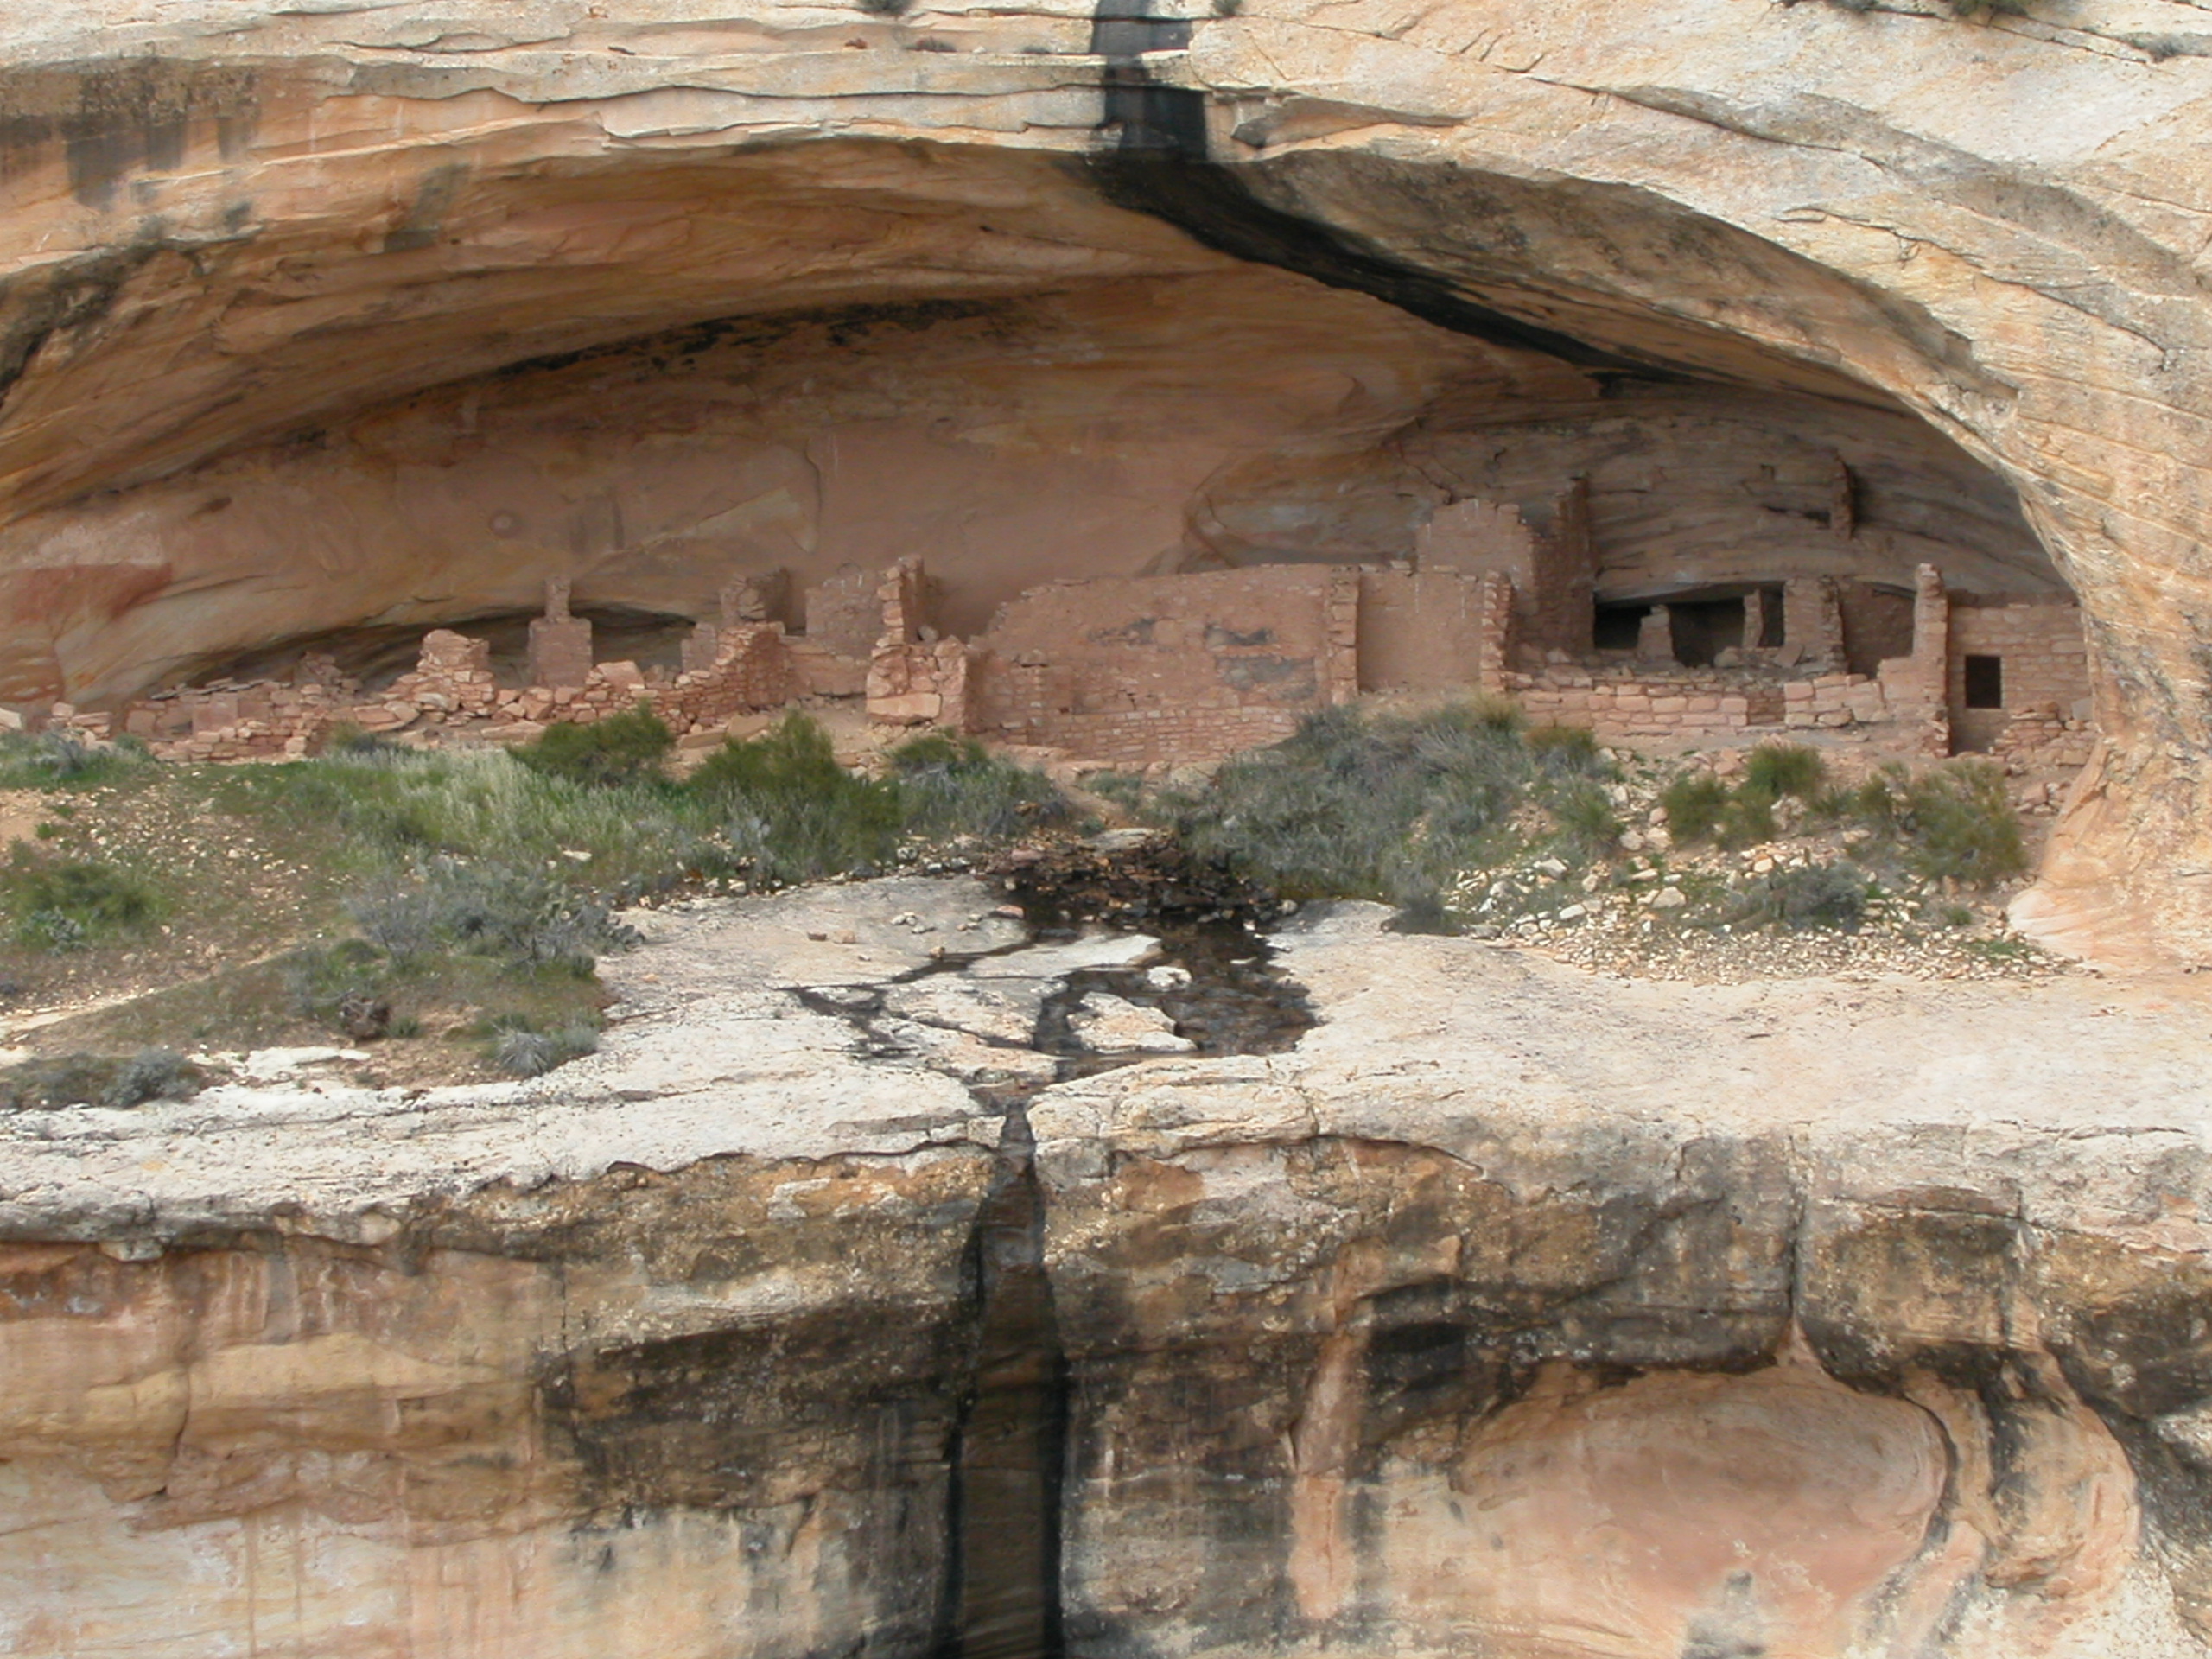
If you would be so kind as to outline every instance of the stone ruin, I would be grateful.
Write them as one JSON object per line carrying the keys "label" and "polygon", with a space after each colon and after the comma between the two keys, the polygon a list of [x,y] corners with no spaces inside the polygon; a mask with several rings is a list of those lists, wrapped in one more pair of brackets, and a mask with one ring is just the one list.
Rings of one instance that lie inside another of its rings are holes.
{"label": "stone ruin", "polygon": [[2092,743],[2087,658],[2076,607],[2060,599],[1957,595],[1925,564],[1910,598],[1832,576],[1795,576],[1689,605],[1601,606],[1584,486],[1560,496],[1546,532],[1504,504],[1465,499],[1438,510],[1406,560],[1368,564],[1272,564],[1217,571],[1053,582],[1022,593],[966,641],[939,626],[938,585],[912,556],[873,576],[849,564],[802,594],[803,628],[771,620],[790,596],[784,571],[734,576],[721,592],[719,617],[695,625],[674,673],[593,658],[592,623],[572,613],[567,579],[547,582],[544,613],[530,625],[525,685],[499,685],[486,642],[441,628],[424,636],[416,668],[373,693],[313,655],[285,682],[221,680],[149,696],[111,718],[58,707],[54,718],[88,731],[130,733],[165,757],[218,761],[308,753],[339,724],[431,741],[525,741],[553,721],[590,721],[644,704],[682,735],[807,699],[860,699],[874,721],[937,727],[1115,766],[1208,761],[1283,739],[1310,713],[1366,695],[1483,691],[1516,699],[1535,721],[1589,727],[1602,739],[1725,746],[1791,730],[1845,732],[1904,753],[1941,757],[1962,747],[2079,766]]}

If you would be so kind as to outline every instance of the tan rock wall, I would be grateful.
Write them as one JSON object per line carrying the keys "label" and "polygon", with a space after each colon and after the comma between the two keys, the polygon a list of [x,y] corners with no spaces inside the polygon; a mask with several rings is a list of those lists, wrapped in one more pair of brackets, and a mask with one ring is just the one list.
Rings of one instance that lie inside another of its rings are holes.
{"label": "tan rock wall", "polygon": [[[382,1249],[263,1233],[124,1262],[88,1244],[0,1246],[0,1432],[9,1515],[0,1627],[10,1652],[103,1659],[149,1650],[188,1659],[250,1650],[309,1659],[532,1659],[722,1654],[801,1656],[852,1643],[918,1652],[930,1640],[944,1569],[946,1444],[965,1318],[959,1262],[989,1160],[954,1156],[883,1164],[706,1165],[686,1173],[486,1196]],[[683,1421],[656,1421],[657,1401],[680,1394],[692,1402]],[[618,1243],[605,1218],[626,1211],[643,1224]],[[742,1310],[766,1292],[782,1309],[766,1323]],[[807,1222],[771,1220],[798,1192]],[[819,1212],[832,1192],[853,1224]]]}
{"label": "tan rock wall", "polygon": [[[7,162],[0,226],[0,690],[103,704],[226,652],[376,618],[425,624],[526,605],[545,574],[601,575],[609,601],[688,613],[744,563],[822,575],[919,551],[987,608],[1049,575],[1404,549],[1438,500],[1488,493],[1531,509],[1587,470],[1594,531],[1668,522],[1667,479],[1695,478],[1680,533],[1618,538],[1617,597],[1662,588],[1700,548],[1744,572],[1891,580],[1932,562],[1977,592],[2049,589],[2039,540],[2088,617],[2109,810],[2064,822],[2045,897],[2186,954],[2212,948],[2201,813],[2212,739],[2206,544],[2202,113],[2212,94],[2197,9],[2170,0],[2105,0],[1970,24],[1936,7],[1744,6],[1736,0],[1449,6],[1411,20],[1390,0],[1262,0],[1172,25],[973,9],[844,16],[750,5],[709,26],[657,0],[540,0],[461,21],[413,5],[304,15],[241,0],[190,0],[161,12],[99,0],[0,19]],[[1099,47],[1148,43],[1147,98],[1177,120],[1132,126]],[[694,372],[760,321],[742,352],[806,336],[776,371]],[[1173,129],[1233,179],[1114,149]],[[918,372],[858,353],[860,317]],[[1313,270],[1324,284],[1237,264],[1249,255]],[[623,370],[589,354],[645,338]],[[1788,428],[1778,455],[1746,436]]]}

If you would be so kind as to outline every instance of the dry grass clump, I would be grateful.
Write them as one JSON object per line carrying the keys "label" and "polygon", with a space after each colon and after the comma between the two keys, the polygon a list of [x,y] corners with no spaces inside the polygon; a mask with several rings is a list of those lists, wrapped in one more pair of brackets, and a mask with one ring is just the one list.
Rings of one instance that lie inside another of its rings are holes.
{"label": "dry grass clump", "polygon": [[1588,734],[1526,730],[1510,704],[1477,700],[1422,715],[1378,715],[1344,707],[1313,715],[1287,741],[1223,766],[1205,791],[1170,804],[1176,830],[1188,846],[1292,897],[1341,896],[1381,899],[1408,906],[1409,925],[1419,922],[1460,871],[1539,843],[1578,863],[1604,855],[1620,834],[1604,783],[1610,772]]}

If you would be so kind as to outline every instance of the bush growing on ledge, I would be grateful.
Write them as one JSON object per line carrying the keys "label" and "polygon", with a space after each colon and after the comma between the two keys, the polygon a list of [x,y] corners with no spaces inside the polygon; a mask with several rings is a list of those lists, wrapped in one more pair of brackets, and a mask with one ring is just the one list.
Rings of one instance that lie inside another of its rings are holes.
{"label": "bush growing on ledge", "polygon": [[2027,863],[2020,825],[2006,796],[2003,767],[1993,762],[1964,759],[1935,768],[1910,781],[1903,793],[1899,819],[1916,867],[1925,876],[1982,886],[2022,873]]}
{"label": "bush growing on ledge", "polygon": [[158,908],[157,894],[144,880],[109,862],[41,858],[18,843],[0,875],[0,913],[5,914],[14,942],[27,948],[45,950],[68,950],[109,935],[143,928],[155,919]]}
{"label": "bush growing on ledge", "polygon": [[840,874],[869,872],[890,861],[895,852],[902,812],[896,786],[860,777],[838,766],[830,738],[815,721],[794,711],[771,730],[753,741],[732,740],[709,756],[687,781],[687,790],[721,817],[732,855],[747,867],[756,887],[782,887]]}
{"label": "bush growing on ledge", "polygon": [[891,752],[892,780],[898,793],[902,825],[908,834],[931,839],[962,837],[1001,841],[1028,830],[1064,823],[1071,815],[1066,800],[1042,772],[989,754],[978,742],[931,734],[904,742]]}
{"label": "bush growing on ledge", "polygon": [[543,1031],[523,1018],[509,1017],[495,1022],[489,1058],[497,1069],[518,1078],[540,1076],[567,1062],[597,1052],[600,1034],[589,1023],[572,1022]]}
{"label": "bush growing on ledge", "polygon": [[1719,779],[1704,770],[1682,773],[1669,783],[1661,795],[1661,805],[1665,813],[1669,833],[1676,842],[1688,845],[1714,834],[1723,823],[1730,800],[1730,791]]}
{"label": "bush growing on ledge", "polygon": [[1739,925],[1777,924],[1794,931],[1817,929],[1856,933],[1863,925],[1873,886],[1867,874],[1849,862],[1803,866],[1778,871],[1751,884],[1731,920]]}
{"label": "bush growing on ledge", "polygon": [[1805,745],[1766,742],[1757,745],[1745,755],[1745,790],[1762,792],[1772,801],[1789,797],[1809,801],[1816,795],[1827,776],[1826,764],[1817,751]]}
{"label": "bush growing on ledge", "polygon": [[1286,742],[1223,766],[1206,791],[1177,804],[1176,829],[1186,845],[1292,897],[1351,896],[1391,900],[1417,912],[1459,874],[1511,847],[1550,844],[1566,856],[1582,861],[1607,850],[1619,830],[1600,784],[1606,772],[1593,741],[1524,732],[1511,706],[1479,701],[1421,715],[1373,715],[1343,707],[1314,715]]}
{"label": "bush growing on ledge", "polygon": [[589,724],[565,722],[551,725],[539,739],[512,752],[523,765],[572,782],[597,786],[635,785],[662,777],[665,762],[675,744],[671,729],[643,703],[632,709]]}
{"label": "bush growing on ledge", "polygon": [[127,1057],[76,1053],[32,1059],[0,1070],[0,1110],[50,1109],[74,1106],[99,1106],[126,1109],[153,1100],[185,1098],[196,1092],[206,1080],[206,1073],[172,1050],[147,1046]]}
{"label": "bush growing on ledge", "polygon": [[614,920],[606,904],[533,871],[439,858],[424,864],[406,877],[381,882],[348,899],[346,907],[365,939],[402,967],[447,951],[492,957],[515,971],[554,969],[585,976],[592,973],[598,953],[637,943],[635,931]]}

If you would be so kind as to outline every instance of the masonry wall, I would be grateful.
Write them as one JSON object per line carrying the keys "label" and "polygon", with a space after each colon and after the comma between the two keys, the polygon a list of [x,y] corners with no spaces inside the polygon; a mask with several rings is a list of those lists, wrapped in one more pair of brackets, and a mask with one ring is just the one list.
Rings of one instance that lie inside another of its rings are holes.
{"label": "masonry wall", "polygon": [[1004,607],[976,645],[969,706],[975,729],[1114,761],[1213,759],[1287,736],[1308,712],[1357,695],[1359,573],[1339,567],[1275,566],[1237,571],[1058,583],[1033,590]]}
{"label": "masonry wall", "polygon": [[1580,481],[1556,503],[1554,533],[1541,535],[1510,505],[1477,499],[1461,500],[1440,508],[1415,535],[1415,566],[1421,573],[1501,576],[1511,582],[1515,609],[1513,626],[1518,644],[1536,654],[1556,649],[1579,655],[1590,650],[1596,563],[1589,530],[1586,481]]}
{"label": "masonry wall", "polygon": [[1363,569],[1358,582],[1357,681],[1361,691],[1436,690],[1478,684],[1482,677],[1484,620],[1482,576],[1451,570]]}
{"label": "masonry wall", "polygon": [[882,602],[878,594],[883,576],[848,564],[826,582],[805,590],[804,596],[804,634],[815,646],[854,662],[865,664],[872,653],[882,630]]}
{"label": "masonry wall", "polygon": [[711,662],[670,678],[620,661],[590,665],[580,685],[497,688],[485,642],[437,629],[425,636],[416,667],[380,692],[364,695],[358,684],[314,665],[296,683],[219,683],[156,694],[124,710],[123,730],[144,739],[162,759],[223,761],[308,753],[333,726],[350,725],[374,734],[412,730],[498,741],[523,741],[555,722],[588,723],[645,704],[678,734],[721,723],[737,713],[779,707],[798,689],[780,623],[748,623],[719,628]]}
{"label": "masonry wall", "polygon": [[1724,741],[1783,723],[1782,683],[1762,684],[1690,669],[1670,671],[1622,665],[1594,668],[1558,667],[1504,676],[1503,689],[1521,703],[1532,723],[1589,727],[1601,740],[1643,738]]}
{"label": "masonry wall", "polygon": [[1998,657],[2004,661],[2004,711],[2008,715],[2055,703],[2063,715],[2073,715],[2075,704],[2088,699],[2088,647],[2082,636],[2082,612],[2063,600],[1993,601],[1951,594],[1951,678],[1948,683],[1952,719],[1989,711],[1967,709],[1967,657]]}

